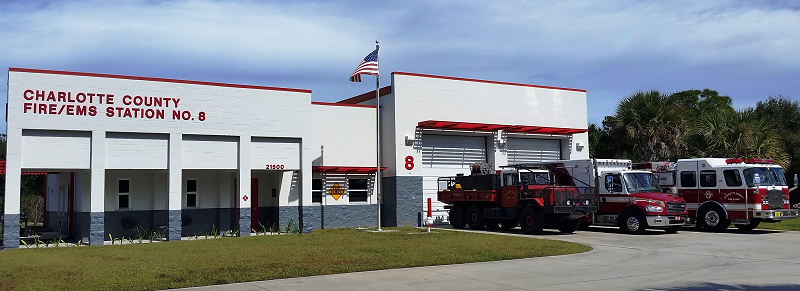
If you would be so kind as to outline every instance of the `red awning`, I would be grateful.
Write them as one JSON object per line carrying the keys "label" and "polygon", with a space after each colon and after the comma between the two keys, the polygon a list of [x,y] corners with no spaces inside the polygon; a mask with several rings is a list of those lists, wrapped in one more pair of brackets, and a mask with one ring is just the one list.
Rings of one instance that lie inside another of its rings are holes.
{"label": "red awning", "polygon": [[553,134],[562,135],[567,135],[588,132],[588,129],[563,128],[537,126],[515,125],[486,124],[462,122],[442,121],[429,120],[417,123],[419,128],[438,129],[451,129],[458,130],[481,131],[490,131],[503,130],[507,132],[520,133]]}
{"label": "red awning", "polygon": [[[6,173],[6,161],[0,161],[0,175],[5,175]],[[23,172],[20,174],[25,175],[46,175],[50,173],[45,172]]]}
{"label": "red awning", "polygon": [[[313,172],[326,172],[349,173],[376,173],[376,167],[352,167],[330,166],[313,166],[312,169]],[[386,170],[386,167],[381,167],[381,171]]]}

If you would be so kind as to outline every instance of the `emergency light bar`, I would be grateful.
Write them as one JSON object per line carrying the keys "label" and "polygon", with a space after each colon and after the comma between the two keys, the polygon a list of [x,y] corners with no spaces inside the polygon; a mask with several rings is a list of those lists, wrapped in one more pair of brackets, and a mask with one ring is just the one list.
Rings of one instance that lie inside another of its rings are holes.
{"label": "emergency light bar", "polygon": [[762,159],[750,158],[752,159],[748,159],[747,162],[749,164],[773,164],[774,160],[772,159]]}
{"label": "emergency light bar", "polygon": [[[742,159],[727,159],[725,160],[727,164],[731,164],[742,163],[745,161]],[[749,164],[749,159],[748,162]]]}

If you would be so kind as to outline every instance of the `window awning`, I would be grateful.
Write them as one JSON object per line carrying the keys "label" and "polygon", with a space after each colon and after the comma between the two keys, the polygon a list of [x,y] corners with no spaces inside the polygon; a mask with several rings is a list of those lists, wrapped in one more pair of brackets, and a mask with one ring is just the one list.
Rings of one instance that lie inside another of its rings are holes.
{"label": "window awning", "polygon": [[444,121],[429,120],[417,123],[419,128],[432,129],[447,129],[458,130],[481,131],[491,131],[502,130],[507,132],[520,133],[551,134],[562,135],[569,135],[588,132],[588,129],[563,128],[539,126],[516,125],[487,124],[462,122]]}
{"label": "window awning", "polygon": [[[376,173],[376,167],[353,167],[331,166],[313,166],[312,169],[313,172],[325,172],[348,173]],[[380,167],[381,171],[386,170],[388,167]]]}
{"label": "window awning", "polygon": [[[0,175],[5,175],[6,173],[6,161],[0,161]],[[50,173],[46,172],[23,172],[20,174],[25,175],[46,175]]]}

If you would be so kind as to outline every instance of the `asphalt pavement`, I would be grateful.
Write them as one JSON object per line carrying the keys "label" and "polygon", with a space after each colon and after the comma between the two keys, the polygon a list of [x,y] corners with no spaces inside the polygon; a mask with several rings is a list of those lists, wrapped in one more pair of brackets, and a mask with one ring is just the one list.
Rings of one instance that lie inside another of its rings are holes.
{"label": "asphalt pavement", "polygon": [[620,234],[616,228],[593,228],[567,235],[551,232],[533,236],[524,235],[517,229],[506,232],[490,232],[500,235],[513,235],[578,242],[592,246],[593,250],[585,253],[560,256],[501,261],[374,271],[210,286],[183,289],[197,291],[228,290],[242,291],[249,290],[379,290],[383,291],[404,290],[643,290],[800,290],[800,232],[764,231],[758,230],[745,233],[732,229],[724,233],[711,233],[683,230],[676,234],[668,234],[654,229],[643,235]]}

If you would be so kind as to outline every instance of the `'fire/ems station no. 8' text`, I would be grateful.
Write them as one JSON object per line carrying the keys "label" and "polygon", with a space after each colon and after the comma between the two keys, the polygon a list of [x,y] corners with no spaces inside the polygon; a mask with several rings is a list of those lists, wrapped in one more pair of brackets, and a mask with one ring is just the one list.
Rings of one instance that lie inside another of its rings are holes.
{"label": "'fire/ems station no. 8' text", "polygon": [[[25,100],[37,102],[24,102],[23,107],[23,113],[61,115],[96,116],[98,109],[96,105],[106,105],[105,114],[108,117],[138,118],[151,119],[165,119],[165,108],[172,108],[172,120],[196,120],[191,111],[178,109],[181,98],[125,95],[120,98],[112,94],[90,93],[81,92],[77,93],[27,89],[22,93]],[[199,111],[196,117],[198,121],[203,121],[207,118],[205,112]]]}

